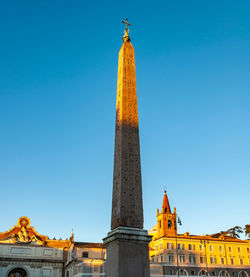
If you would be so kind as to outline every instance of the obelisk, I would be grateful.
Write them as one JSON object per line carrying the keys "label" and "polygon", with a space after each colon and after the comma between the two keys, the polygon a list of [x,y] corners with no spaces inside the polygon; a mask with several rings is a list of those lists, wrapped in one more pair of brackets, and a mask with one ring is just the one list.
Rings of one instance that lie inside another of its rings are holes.
{"label": "obelisk", "polygon": [[121,21],[126,24],[125,34],[123,37],[123,44],[119,53],[117,90],[116,109],[115,149],[114,158],[113,187],[112,210],[111,229],[104,241],[107,253],[107,277],[149,277],[149,260],[148,243],[151,239],[146,230],[143,230],[143,213],[142,190],[140,154],[139,133],[136,83],[135,60],[134,49],[129,38],[127,25],[132,25],[127,22]]}

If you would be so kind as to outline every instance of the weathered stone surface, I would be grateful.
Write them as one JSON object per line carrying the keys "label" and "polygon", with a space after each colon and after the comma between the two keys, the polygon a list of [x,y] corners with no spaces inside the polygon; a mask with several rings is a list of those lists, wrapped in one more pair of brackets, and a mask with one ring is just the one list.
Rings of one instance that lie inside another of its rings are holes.
{"label": "weathered stone surface", "polygon": [[115,148],[114,161],[113,189],[112,210],[111,231],[104,240],[107,253],[107,277],[149,277],[149,253],[148,244],[151,239],[146,230],[143,230],[143,214],[142,193],[141,170],[138,120],[137,99],[136,84],[135,61],[134,50],[126,30],[123,39],[123,44],[119,53],[118,77],[117,90],[116,117]]}
{"label": "weathered stone surface", "polygon": [[108,237],[103,240],[106,246],[107,255],[108,259],[107,264],[107,277],[150,277],[149,264],[148,247],[148,243],[151,239],[151,237],[147,235],[147,231],[141,229],[133,228],[119,227],[108,233]]}
{"label": "weathered stone surface", "polygon": [[143,228],[143,215],[142,192],[141,171],[139,138],[138,119],[136,82],[135,61],[134,49],[130,41],[125,41],[122,46],[119,53],[118,77],[117,90],[116,115],[115,148],[114,161],[113,188],[112,213],[111,228],[112,230],[120,226]]}

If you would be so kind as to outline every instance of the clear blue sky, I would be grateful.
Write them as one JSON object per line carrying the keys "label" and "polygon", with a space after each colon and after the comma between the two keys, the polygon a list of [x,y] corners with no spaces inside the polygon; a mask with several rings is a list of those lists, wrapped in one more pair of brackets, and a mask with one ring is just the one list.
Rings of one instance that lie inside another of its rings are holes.
{"label": "clear blue sky", "polygon": [[162,207],[163,189],[167,190],[171,206],[175,205],[183,223],[178,232],[188,231],[193,234],[202,234],[218,232],[236,225],[250,224],[250,19],[249,14],[250,4],[248,0],[234,1],[230,0],[150,1],[87,1],[83,0],[5,1],[0,2],[0,184],[1,190],[0,215],[0,231],[5,231],[14,225],[19,217],[24,215],[30,217],[32,224],[41,234],[65,238],[69,236],[73,227],[77,241],[101,241],[110,229],[117,71],[118,54],[124,27],[119,21],[127,17],[132,24],[131,36],[136,55],[136,63],[142,166],[145,228],[150,229],[156,222],[156,209]]}

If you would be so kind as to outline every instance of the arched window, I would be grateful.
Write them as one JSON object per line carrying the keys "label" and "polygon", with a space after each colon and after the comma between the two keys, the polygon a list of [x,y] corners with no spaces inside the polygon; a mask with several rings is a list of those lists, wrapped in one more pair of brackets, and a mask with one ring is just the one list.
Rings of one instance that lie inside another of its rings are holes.
{"label": "arched window", "polygon": [[[184,269],[179,269],[176,273],[176,275],[183,276],[188,276],[188,272]],[[179,275],[178,273],[179,270]]]}
{"label": "arched window", "polygon": [[223,270],[221,271],[220,271],[218,276],[221,277],[230,277],[229,273],[227,271]]}
{"label": "arched window", "polygon": [[21,268],[15,268],[9,272],[8,277],[27,277],[27,274],[25,270]]}
{"label": "arched window", "polygon": [[207,270],[200,270],[198,274],[198,276],[209,276],[209,272],[208,274]]}
{"label": "arched window", "polygon": [[248,277],[248,273],[245,271],[243,270],[238,273],[238,277]]}

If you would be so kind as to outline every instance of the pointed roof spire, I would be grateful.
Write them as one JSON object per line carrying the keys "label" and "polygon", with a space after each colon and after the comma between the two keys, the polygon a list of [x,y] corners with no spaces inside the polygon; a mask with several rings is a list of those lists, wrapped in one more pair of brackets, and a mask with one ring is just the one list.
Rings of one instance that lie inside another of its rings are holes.
{"label": "pointed roof spire", "polygon": [[164,190],[164,194],[162,208],[162,213],[171,213],[171,211],[168,199],[166,192],[166,190]]}

